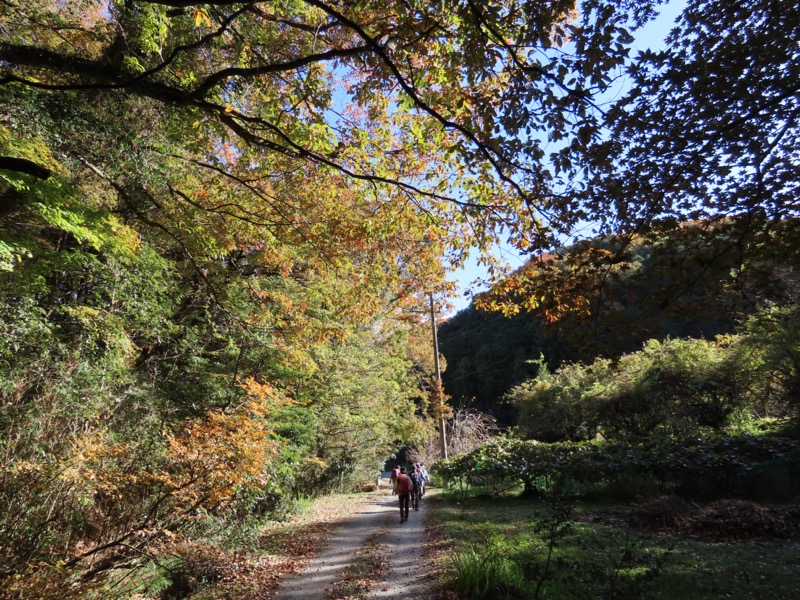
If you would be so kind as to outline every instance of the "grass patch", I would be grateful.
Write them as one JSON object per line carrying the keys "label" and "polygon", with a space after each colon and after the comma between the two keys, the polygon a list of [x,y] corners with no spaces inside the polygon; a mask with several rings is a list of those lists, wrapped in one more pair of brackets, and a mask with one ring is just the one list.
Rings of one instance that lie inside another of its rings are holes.
{"label": "grass patch", "polygon": [[773,600],[800,598],[800,556],[797,538],[781,539],[764,538],[720,541],[675,533],[647,532],[627,526],[630,507],[615,505],[549,503],[541,499],[487,498],[440,494],[431,500],[436,503],[437,528],[443,545],[449,549],[441,563],[445,585],[464,598],[573,599],[607,599],[700,600],[769,598]]}
{"label": "grass patch", "polygon": [[533,586],[526,578],[521,568],[516,562],[501,554],[492,546],[484,547],[473,546],[468,549],[456,552],[449,556],[450,573],[452,585],[456,589],[468,592],[472,598],[486,599],[501,598],[514,598],[530,595]]}

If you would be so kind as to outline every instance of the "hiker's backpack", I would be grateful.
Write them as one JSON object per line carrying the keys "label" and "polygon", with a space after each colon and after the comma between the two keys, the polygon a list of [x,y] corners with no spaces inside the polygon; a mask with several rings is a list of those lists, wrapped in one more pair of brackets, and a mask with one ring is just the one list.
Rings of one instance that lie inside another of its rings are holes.
{"label": "hiker's backpack", "polygon": [[415,489],[421,487],[422,483],[422,477],[420,472],[416,471],[413,471],[410,476]]}

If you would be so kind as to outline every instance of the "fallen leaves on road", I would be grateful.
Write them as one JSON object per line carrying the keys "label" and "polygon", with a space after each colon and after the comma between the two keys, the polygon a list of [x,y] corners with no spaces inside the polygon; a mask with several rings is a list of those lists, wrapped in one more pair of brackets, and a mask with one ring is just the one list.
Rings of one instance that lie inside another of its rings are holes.
{"label": "fallen leaves on road", "polygon": [[380,575],[387,567],[387,562],[381,551],[380,539],[386,532],[379,532],[371,537],[356,553],[350,564],[340,575],[333,587],[327,590],[327,599],[332,600],[361,600],[375,583],[380,580]]}
{"label": "fallen leaves on road", "polygon": [[175,538],[159,549],[158,554],[178,559],[171,576],[176,593],[188,594],[192,597],[213,598],[217,600],[268,600],[273,596],[283,578],[301,571],[326,542],[343,518],[371,500],[371,495],[334,496],[319,498],[308,511],[286,522],[269,524],[260,534],[257,552],[234,552],[215,545],[198,543],[181,538]]}
{"label": "fallen leaves on road", "polygon": [[761,538],[793,538],[800,537],[800,507],[795,506],[785,507],[769,507],[760,505],[753,502],[737,500],[720,500],[698,510],[697,512],[679,519],[678,527],[694,535],[698,535],[708,539],[723,540]]}

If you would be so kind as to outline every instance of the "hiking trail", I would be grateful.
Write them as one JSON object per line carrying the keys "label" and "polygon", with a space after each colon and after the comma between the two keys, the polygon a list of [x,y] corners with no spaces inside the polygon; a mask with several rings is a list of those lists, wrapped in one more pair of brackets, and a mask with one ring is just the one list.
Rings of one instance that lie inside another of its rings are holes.
{"label": "hiking trail", "polygon": [[357,503],[352,514],[344,515],[325,545],[303,570],[286,578],[272,596],[273,600],[320,600],[352,597],[370,600],[435,599],[437,585],[430,573],[430,561],[422,558],[426,540],[425,519],[430,508],[424,497],[420,503],[419,512],[411,509],[408,521],[401,523],[397,497],[391,495],[388,480],[384,482],[366,503]]}

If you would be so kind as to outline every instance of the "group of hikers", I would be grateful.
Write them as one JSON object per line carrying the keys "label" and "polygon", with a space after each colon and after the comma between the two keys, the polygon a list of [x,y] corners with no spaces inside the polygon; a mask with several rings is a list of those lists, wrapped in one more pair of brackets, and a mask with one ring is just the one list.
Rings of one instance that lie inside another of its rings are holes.
{"label": "group of hikers", "polygon": [[407,474],[405,466],[398,465],[391,471],[390,480],[392,484],[392,494],[398,496],[400,509],[401,523],[407,520],[409,515],[409,506],[412,505],[415,511],[419,510],[419,504],[420,498],[425,494],[425,484],[430,481],[429,476],[424,464],[419,463],[415,463],[414,467]]}

